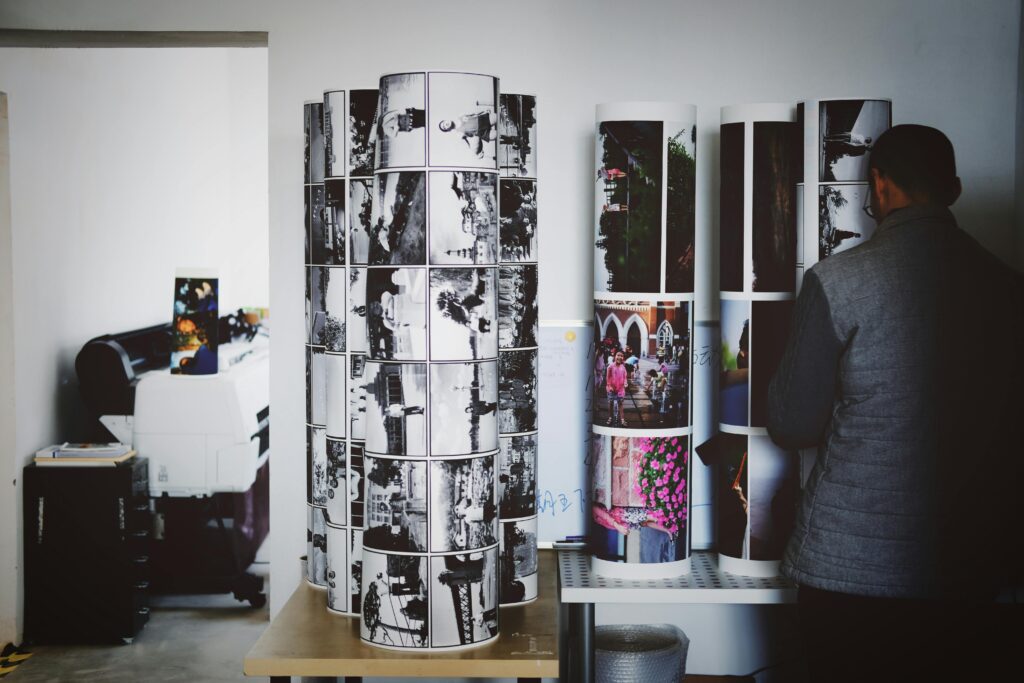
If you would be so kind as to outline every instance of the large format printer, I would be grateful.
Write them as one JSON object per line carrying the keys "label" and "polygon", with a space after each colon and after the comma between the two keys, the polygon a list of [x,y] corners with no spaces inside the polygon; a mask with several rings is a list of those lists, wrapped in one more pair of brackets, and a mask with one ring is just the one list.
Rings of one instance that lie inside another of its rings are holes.
{"label": "large format printer", "polygon": [[269,530],[269,342],[265,328],[247,323],[241,312],[220,318],[217,375],[179,375],[170,373],[170,324],[99,337],[86,343],[75,360],[81,392],[89,411],[120,441],[130,444],[149,460],[150,488],[154,520],[150,554],[153,589],[168,592],[230,592],[256,606],[263,605],[262,579],[247,572]]}

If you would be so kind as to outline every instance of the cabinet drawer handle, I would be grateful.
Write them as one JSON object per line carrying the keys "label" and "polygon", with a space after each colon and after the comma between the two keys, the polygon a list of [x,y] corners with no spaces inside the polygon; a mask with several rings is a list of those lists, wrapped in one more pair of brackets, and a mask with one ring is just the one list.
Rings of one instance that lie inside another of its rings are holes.
{"label": "cabinet drawer handle", "polygon": [[142,607],[137,610],[137,614],[144,616],[149,614],[150,610],[148,607]]}
{"label": "cabinet drawer handle", "polygon": [[131,532],[131,536],[138,538],[145,538],[149,536],[149,530],[139,530],[137,531]]}
{"label": "cabinet drawer handle", "polygon": [[138,590],[147,590],[151,582],[143,580],[145,581],[136,582],[135,587]]}
{"label": "cabinet drawer handle", "polygon": [[147,563],[149,559],[148,555],[142,555],[144,556],[140,556],[133,558],[133,562],[137,564],[143,564]]}

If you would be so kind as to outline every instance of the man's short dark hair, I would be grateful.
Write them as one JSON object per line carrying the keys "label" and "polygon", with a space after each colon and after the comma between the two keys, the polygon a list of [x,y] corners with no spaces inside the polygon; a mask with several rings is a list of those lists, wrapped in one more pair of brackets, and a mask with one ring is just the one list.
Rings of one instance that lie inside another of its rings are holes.
{"label": "man's short dark hair", "polygon": [[953,203],[957,197],[957,177],[954,152],[951,142],[941,131],[931,127],[913,124],[893,126],[881,135],[872,147],[868,168],[876,169],[911,196],[921,197],[933,203],[947,206]]}

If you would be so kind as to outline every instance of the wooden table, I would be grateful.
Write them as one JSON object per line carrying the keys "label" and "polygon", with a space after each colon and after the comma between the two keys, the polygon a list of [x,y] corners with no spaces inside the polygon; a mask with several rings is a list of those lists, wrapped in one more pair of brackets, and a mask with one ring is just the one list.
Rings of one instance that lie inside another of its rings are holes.
{"label": "wooden table", "polygon": [[244,659],[244,673],[248,676],[268,676],[273,681],[286,681],[292,676],[345,677],[351,681],[365,676],[424,677],[517,678],[522,681],[559,677],[559,598],[555,551],[543,550],[539,552],[539,599],[529,605],[501,608],[499,620],[500,634],[496,642],[462,651],[399,652],[377,648],[364,643],[359,636],[360,618],[339,616],[327,612],[325,592],[302,582]]}

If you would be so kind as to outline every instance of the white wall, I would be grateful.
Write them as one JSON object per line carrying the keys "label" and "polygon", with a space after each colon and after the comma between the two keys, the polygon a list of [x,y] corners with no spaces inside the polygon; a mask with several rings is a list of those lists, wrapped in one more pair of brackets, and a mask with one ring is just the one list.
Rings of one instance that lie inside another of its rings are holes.
{"label": "white wall", "polygon": [[[380,72],[422,67],[467,67],[501,76],[504,90],[526,89],[539,95],[542,237],[542,314],[545,318],[590,319],[592,113],[597,102],[628,99],[667,99],[699,105],[698,190],[704,239],[717,219],[717,135],[719,106],[731,103],[851,95],[892,97],[896,122],[921,122],[942,128],[955,144],[966,194],[955,209],[964,226],[1004,259],[1013,253],[1014,148],[1020,3],[1001,0],[779,0],[769,3],[738,0],[648,1],[540,0],[470,5],[463,2],[399,0],[383,3],[328,0],[300,2],[183,0],[176,3],[132,0],[7,0],[0,8],[0,25],[10,28],[101,30],[269,30],[270,112],[270,206],[271,302],[275,323],[271,378],[275,462],[271,506],[274,541],[271,608],[278,611],[299,578],[296,558],[304,552],[302,280],[301,104],[328,87],[373,87]],[[740,642],[753,633],[742,611],[727,610],[714,626]],[[747,660],[732,660],[724,642],[703,655],[719,670],[739,672]],[[714,314],[708,297],[699,312]]]}
{"label": "white wall", "polygon": [[[13,282],[13,316],[0,314],[0,333],[12,336],[15,363],[13,384],[17,398],[13,416],[19,428],[9,449],[5,430],[4,456],[16,459],[1,475],[16,477],[35,449],[72,436],[82,419],[73,362],[76,354],[90,337],[170,321],[175,270],[179,266],[217,267],[220,271],[222,311],[245,305],[268,306],[267,131],[267,49],[62,49],[0,48],[0,87],[9,97],[12,270],[0,260],[0,275]],[[1,488],[5,513],[13,498],[17,516],[3,515],[21,539],[20,493],[14,497]],[[0,584],[0,607],[9,599],[6,570]],[[15,636],[0,632],[0,645]],[[0,626],[9,624],[5,609]]]}

